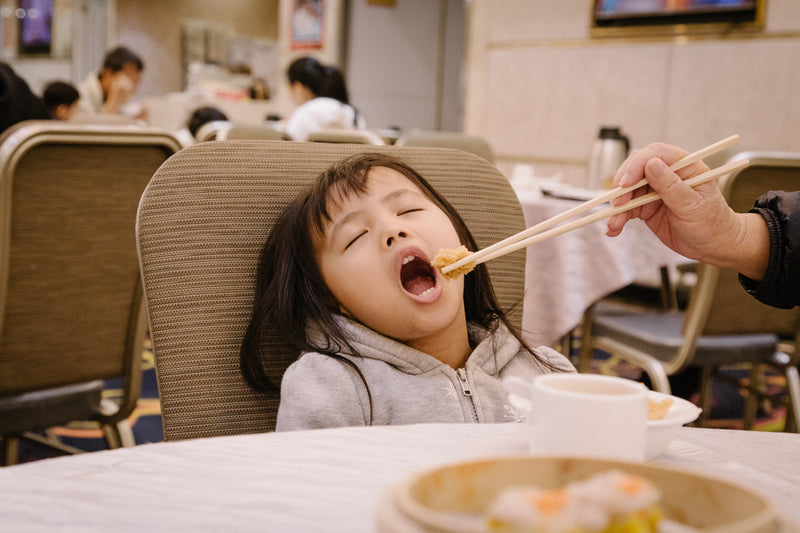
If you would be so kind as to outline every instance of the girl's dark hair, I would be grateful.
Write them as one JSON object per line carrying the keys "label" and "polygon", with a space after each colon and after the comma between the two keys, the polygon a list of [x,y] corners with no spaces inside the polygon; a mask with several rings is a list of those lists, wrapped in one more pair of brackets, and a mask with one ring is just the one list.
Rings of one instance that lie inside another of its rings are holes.
{"label": "girl's dark hair", "polygon": [[298,59],[292,62],[287,70],[287,76],[289,83],[293,83],[298,82],[302,85],[310,90],[315,96],[319,96],[322,85],[326,75],[324,66],[318,61],[312,57],[307,56]]}
{"label": "girl's dark hair", "polygon": [[[316,261],[313,243],[323,235],[325,224],[331,220],[329,208],[353,194],[366,193],[368,171],[375,167],[384,167],[398,171],[413,183],[451,219],[461,243],[475,251],[477,246],[466,224],[451,204],[437,193],[428,182],[410,167],[397,158],[380,154],[358,154],[339,161],[323,172],[308,189],[289,204],[274,226],[263,249],[257,274],[253,312],[241,346],[240,359],[243,375],[252,388],[261,392],[276,392],[280,387],[266,373],[264,363],[269,361],[271,367],[282,364],[287,366],[303,352],[318,352],[340,359],[339,353],[345,348],[352,353],[357,354],[335,317],[340,314],[335,300],[324,283]],[[464,279],[464,296],[466,319],[494,332],[501,321],[541,366],[552,369],[552,365],[537,356],[510,322],[496,300],[486,265],[480,264]],[[309,340],[306,328],[313,324],[320,334]]]}

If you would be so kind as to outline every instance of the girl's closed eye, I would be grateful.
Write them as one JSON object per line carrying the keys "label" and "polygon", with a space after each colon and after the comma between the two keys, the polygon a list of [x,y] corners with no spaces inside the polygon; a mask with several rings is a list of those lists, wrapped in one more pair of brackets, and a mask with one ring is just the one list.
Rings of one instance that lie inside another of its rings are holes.
{"label": "girl's closed eye", "polygon": [[354,238],[348,242],[344,248],[344,250],[347,250],[352,245],[361,237],[367,233],[365,229],[364,231],[359,232]]}
{"label": "girl's closed eye", "polygon": [[406,208],[408,209],[403,209],[398,212],[398,216],[403,215],[404,215],[416,212],[420,212],[424,210],[423,208]]}

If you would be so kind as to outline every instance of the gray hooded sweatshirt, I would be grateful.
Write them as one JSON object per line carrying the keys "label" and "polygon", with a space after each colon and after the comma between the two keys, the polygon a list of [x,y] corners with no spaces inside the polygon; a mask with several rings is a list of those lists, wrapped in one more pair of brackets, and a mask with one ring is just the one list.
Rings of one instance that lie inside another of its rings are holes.
{"label": "gray hooded sweatshirt", "polygon": [[[463,368],[456,370],[429,355],[380,334],[356,322],[342,319],[351,344],[359,355],[343,352],[338,355],[352,362],[361,372],[372,396],[372,425],[392,425],[422,423],[494,423],[519,421],[522,417],[509,403],[501,380],[512,375],[528,380],[547,372],[501,323],[492,336],[480,327],[470,323],[469,332],[471,345],[476,346]],[[276,429],[280,431],[331,427],[368,425],[370,420],[370,400],[364,382],[355,370],[341,360],[319,353],[305,353],[284,373]],[[574,372],[574,368],[562,354],[548,347],[540,347],[536,349],[538,356],[561,370]]]}

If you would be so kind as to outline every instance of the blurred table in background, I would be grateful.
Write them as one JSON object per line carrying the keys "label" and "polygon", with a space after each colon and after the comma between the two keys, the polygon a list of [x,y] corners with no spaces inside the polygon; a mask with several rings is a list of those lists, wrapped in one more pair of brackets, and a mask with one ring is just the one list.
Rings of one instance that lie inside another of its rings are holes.
{"label": "blurred table in background", "polygon": [[[584,227],[550,239],[527,248],[527,254],[523,329],[526,336],[534,345],[554,345],[579,324],[584,311],[595,301],[636,281],[655,286],[660,283],[660,266],[667,266],[671,268],[690,261],[669,249],[654,236],[642,221],[636,219],[627,224],[622,234],[613,238],[605,236],[606,221],[602,220]],[[522,205],[527,227],[532,226],[578,205],[581,201],[542,195],[539,191],[518,189],[517,194]],[[594,209],[599,210],[609,206],[605,204]]]}
{"label": "blurred table in background", "polygon": [[195,109],[206,106],[216,107],[226,114],[231,122],[246,124],[265,124],[267,115],[271,114],[286,115],[291,112],[291,108],[287,111],[277,101],[244,99],[238,100],[212,99],[196,97],[185,93],[171,93],[166,95],[149,97],[142,100],[142,104],[148,111],[148,124],[170,131],[177,130],[185,126],[186,121]]}

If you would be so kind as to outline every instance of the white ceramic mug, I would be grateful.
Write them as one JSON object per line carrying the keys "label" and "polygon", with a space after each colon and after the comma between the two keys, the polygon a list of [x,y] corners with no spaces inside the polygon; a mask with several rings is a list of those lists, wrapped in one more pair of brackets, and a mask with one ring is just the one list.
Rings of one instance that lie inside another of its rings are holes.
{"label": "white ceramic mug", "polygon": [[642,384],[623,378],[591,374],[554,373],[540,376],[531,381],[513,377],[504,379],[504,386],[509,393],[512,405],[525,411],[530,430],[530,451],[536,454],[581,456],[640,461],[645,460],[648,403],[647,390]]}

